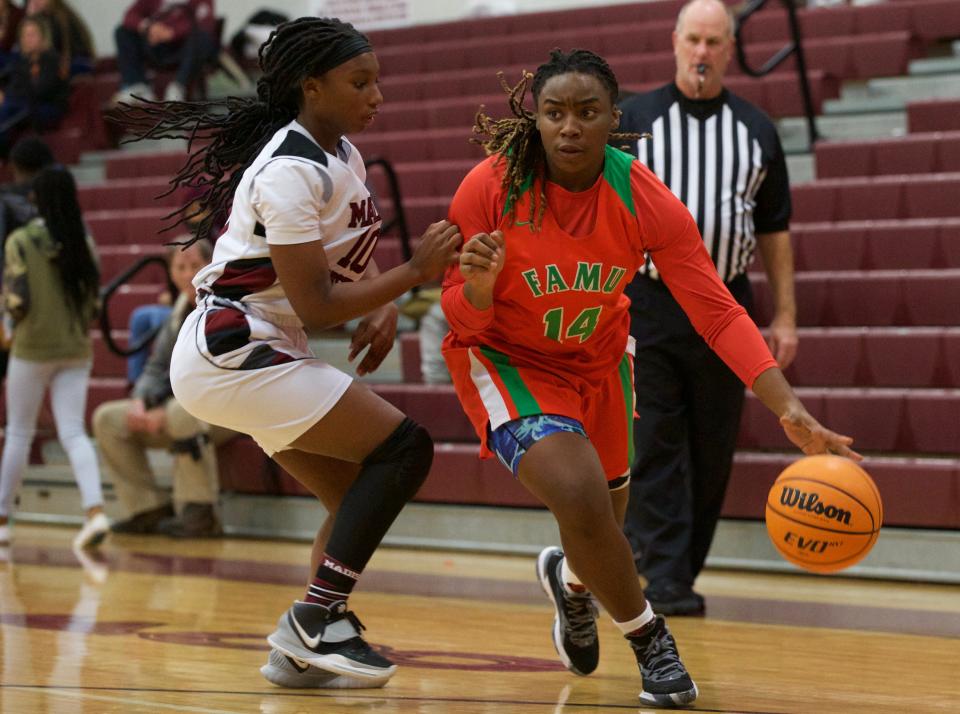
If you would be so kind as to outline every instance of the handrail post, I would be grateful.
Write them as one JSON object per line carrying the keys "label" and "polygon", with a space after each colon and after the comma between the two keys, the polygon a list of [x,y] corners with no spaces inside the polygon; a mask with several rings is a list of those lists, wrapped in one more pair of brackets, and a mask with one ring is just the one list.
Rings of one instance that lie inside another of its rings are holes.
{"label": "handrail post", "polygon": [[773,55],[759,70],[753,69],[748,63],[741,38],[741,30],[750,16],[765,5],[769,0],[751,0],[737,16],[736,41],[736,49],[738,61],[744,72],[750,76],[758,78],[768,74],[792,54],[797,54],[797,69],[808,132],[808,138],[811,151],[816,141],[820,139],[816,126],[813,102],[810,90],[800,28],[795,6],[793,0],[781,0],[787,10],[790,35],[790,42]]}

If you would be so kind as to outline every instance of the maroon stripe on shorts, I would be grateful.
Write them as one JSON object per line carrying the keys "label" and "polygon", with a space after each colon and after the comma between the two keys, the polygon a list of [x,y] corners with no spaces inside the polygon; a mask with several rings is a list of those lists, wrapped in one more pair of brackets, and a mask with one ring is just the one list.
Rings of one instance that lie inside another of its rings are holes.
{"label": "maroon stripe on shorts", "polygon": [[244,346],[250,341],[250,329],[245,316],[241,311],[230,308],[219,308],[206,312],[204,335],[209,352],[213,355],[221,355],[231,352]]}

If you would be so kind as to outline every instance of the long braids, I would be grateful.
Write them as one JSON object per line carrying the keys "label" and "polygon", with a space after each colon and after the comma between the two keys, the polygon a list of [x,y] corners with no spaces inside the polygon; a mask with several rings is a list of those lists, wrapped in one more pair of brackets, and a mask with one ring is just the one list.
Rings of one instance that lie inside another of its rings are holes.
{"label": "long braids", "polygon": [[[548,61],[538,67],[535,75],[524,71],[519,82],[511,88],[504,79],[502,73],[498,74],[501,84],[508,96],[508,105],[513,116],[494,120],[484,112],[482,106],[477,113],[473,133],[483,138],[474,137],[470,141],[482,145],[487,155],[496,155],[506,163],[502,186],[508,191],[508,206],[511,216],[515,221],[517,203],[524,192],[530,189],[531,195],[529,220],[532,230],[539,230],[546,205],[544,186],[544,169],[546,158],[539,131],[536,125],[536,114],[523,106],[526,90],[532,79],[531,91],[535,105],[546,82],[552,77],[572,72],[595,76],[609,92],[613,103],[620,92],[616,77],[604,58],[588,50],[575,49],[567,53],[554,48]],[[611,132],[610,138],[620,140],[640,139],[644,134]]]}
{"label": "long braids", "polygon": [[99,271],[88,242],[74,179],[68,170],[58,167],[41,170],[34,180],[33,186],[38,214],[58,248],[56,261],[65,295],[70,308],[81,322],[90,319],[89,312],[98,293]]}
{"label": "long braids", "polygon": [[262,75],[258,81],[256,98],[229,97],[218,101],[180,102],[141,101],[135,104],[121,103],[109,116],[134,135],[129,141],[148,139],[184,139],[188,141],[188,158],[170,182],[170,187],[160,196],[166,196],[181,188],[200,189],[201,195],[165,216],[164,220],[175,219],[163,229],[170,230],[198,216],[203,216],[190,239],[180,244],[189,245],[201,238],[216,238],[209,234],[219,218],[226,214],[244,169],[278,130],[296,117],[302,102],[301,81],[307,77],[319,75],[362,51],[371,49],[367,38],[349,24],[333,18],[305,17],[278,25],[259,49],[258,57]]}

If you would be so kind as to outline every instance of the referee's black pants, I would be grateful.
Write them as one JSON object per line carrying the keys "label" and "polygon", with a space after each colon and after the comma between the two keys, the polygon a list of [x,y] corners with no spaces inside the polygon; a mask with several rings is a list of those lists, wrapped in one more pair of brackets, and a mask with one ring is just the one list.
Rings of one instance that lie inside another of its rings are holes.
{"label": "referee's black pants", "polygon": [[[636,341],[635,377],[638,415],[634,422],[635,458],[631,471],[630,495],[624,530],[634,551],[638,571],[650,584],[672,582],[692,586],[704,563],[713,538],[730,475],[744,398],[744,385],[694,330],[686,315],[662,283],[638,275],[632,288],[631,332]],[[752,296],[748,279],[743,275],[727,284],[735,298],[750,311],[752,307]]]}

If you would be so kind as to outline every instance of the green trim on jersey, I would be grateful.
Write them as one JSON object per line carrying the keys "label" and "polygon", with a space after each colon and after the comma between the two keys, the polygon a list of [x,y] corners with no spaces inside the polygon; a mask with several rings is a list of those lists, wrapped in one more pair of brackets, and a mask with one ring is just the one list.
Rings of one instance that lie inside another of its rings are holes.
{"label": "green trim on jersey", "polygon": [[518,201],[522,195],[532,188],[534,180],[532,172],[525,179],[518,192],[512,187],[509,189],[502,214],[501,215],[501,219],[505,217],[510,211],[514,203]]}
{"label": "green trim on jersey", "polygon": [[494,366],[498,375],[501,379],[517,411],[517,418],[521,417],[541,414],[542,410],[535,398],[525,384],[516,367],[510,364],[509,356],[482,344],[479,348],[481,352]]}
{"label": "green trim on jersey", "polygon": [[632,196],[630,175],[632,164],[634,160],[633,156],[607,144],[605,148],[604,179],[619,196],[630,213],[636,217],[636,212]]}
{"label": "green trim on jersey", "polygon": [[630,356],[625,353],[618,366],[618,372],[623,392],[627,426],[628,450],[628,464],[633,464],[635,456],[635,448],[633,432],[633,428],[635,405],[635,392],[633,386],[633,369]]}

